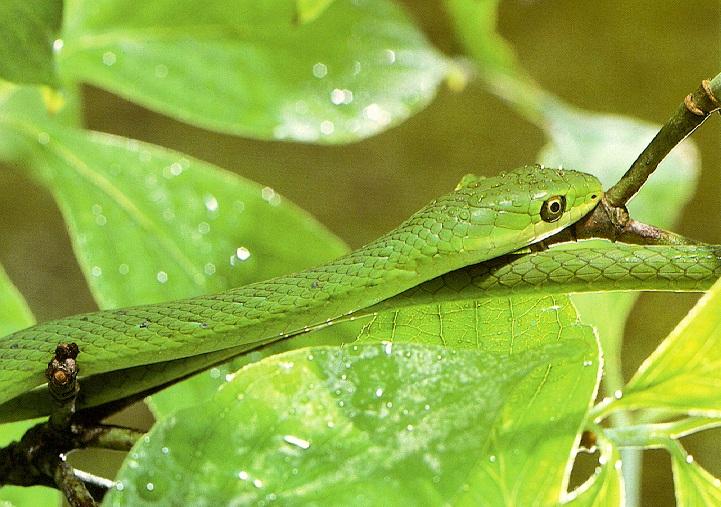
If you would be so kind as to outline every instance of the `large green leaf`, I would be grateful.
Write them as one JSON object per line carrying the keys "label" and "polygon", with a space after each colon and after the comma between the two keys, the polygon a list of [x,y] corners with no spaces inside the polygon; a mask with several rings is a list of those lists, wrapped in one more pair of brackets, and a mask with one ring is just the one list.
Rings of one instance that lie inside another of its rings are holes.
{"label": "large green leaf", "polygon": [[323,143],[344,143],[365,138],[401,122],[429,102],[446,71],[446,61],[426,41],[395,3],[385,0],[339,0],[326,7],[312,22],[297,24],[295,0],[274,0],[261,3],[245,0],[230,4],[223,0],[208,0],[200,6],[192,2],[156,1],[139,8],[133,0],[69,0],[66,5],[63,35],[64,47],[58,57],[61,74],[67,78],[89,82],[161,112],[210,129],[262,139],[279,139]]}
{"label": "large green leaf", "polygon": [[549,505],[558,502],[565,487],[573,456],[575,441],[596,391],[600,369],[598,350],[592,328],[578,323],[576,312],[566,296],[540,298],[536,297],[495,298],[411,308],[379,314],[365,329],[360,341],[384,341],[394,345],[405,342],[443,345],[449,348],[465,350],[481,350],[500,358],[520,358],[527,351],[544,347],[547,343],[584,344],[587,352],[577,361],[537,370],[517,385],[501,410],[491,432],[487,459],[480,462],[467,476],[471,487],[464,495],[465,499],[476,505]]}
{"label": "large green leaf", "polygon": [[345,252],[345,246],[308,215],[287,201],[272,189],[248,181],[211,165],[162,148],[119,137],[45,125],[41,127],[8,118],[7,124],[39,144],[34,163],[58,202],[68,224],[73,244],[92,291],[101,307],[106,308],[162,301],[217,291],[306,267],[310,264],[330,259]]}
{"label": "large green leaf", "polygon": [[53,53],[53,44],[60,26],[62,11],[62,0],[3,0],[0,4],[0,78],[19,83],[37,83],[53,85],[57,82],[54,70]]}
{"label": "large green leaf", "polygon": [[[0,337],[33,324],[34,319],[25,301],[7,277],[4,271],[0,266]],[[24,488],[8,486],[0,488],[0,506],[59,505],[60,501],[59,493],[49,488],[42,487]],[[7,445],[13,441],[20,439],[26,430],[38,421],[22,421],[22,422],[0,425],[0,447]]]}
{"label": "large green leaf", "polygon": [[624,389],[622,398],[612,400],[608,409],[617,408],[656,408],[676,412],[685,412],[715,416],[721,416],[721,281],[718,281],[641,366]]}
{"label": "large green leaf", "polygon": [[510,395],[515,384],[536,369],[581,363],[588,349],[584,342],[548,344],[506,357],[474,350],[451,351],[439,346],[373,344],[339,348],[311,348],[275,356],[245,368],[207,403],[179,412],[160,423],[135,447],[119,474],[119,486],[106,497],[105,505],[142,505],[156,502],[181,505],[226,505],[276,501],[284,505],[377,505],[400,504],[404,502],[468,504],[480,494],[474,473],[489,461],[490,428],[498,423],[499,411]]}

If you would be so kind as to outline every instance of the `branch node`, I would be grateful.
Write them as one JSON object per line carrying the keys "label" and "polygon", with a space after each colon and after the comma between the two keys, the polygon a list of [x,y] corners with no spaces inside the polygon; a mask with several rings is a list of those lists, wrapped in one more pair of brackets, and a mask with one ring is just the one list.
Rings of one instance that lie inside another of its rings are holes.
{"label": "branch node", "polygon": [[63,430],[69,427],[72,416],[75,412],[76,399],[80,389],[78,379],[79,367],[76,360],[79,353],[79,347],[74,343],[60,343],[56,348],[54,356],[48,364],[45,374],[48,381],[48,388],[51,395],[56,404],[56,408],[51,415],[49,420],[50,426],[58,430]]}
{"label": "branch node", "polygon": [[695,102],[693,98],[692,94],[688,94],[684,100],[684,104],[687,110],[695,115],[703,117],[707,115]]}
{"label": "branch node", "polygon": [[702,87],[706,95],[709,100],[713,105],[713,110],[709,111],[709,114],[721,108],[721,103],[714,93],[711,85],[711,81],[705,78],[702,82]]}

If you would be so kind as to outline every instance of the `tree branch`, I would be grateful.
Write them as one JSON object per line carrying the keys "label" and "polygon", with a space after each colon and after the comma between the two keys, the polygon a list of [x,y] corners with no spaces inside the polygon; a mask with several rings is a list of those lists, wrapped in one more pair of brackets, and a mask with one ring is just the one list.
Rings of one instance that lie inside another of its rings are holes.
{"label": "tree branch", "polygon": [[718,111],[721,106],[718,97],[721,97],[721,73],[712,80],[703,80],[698,89],[686,96],[675,112],[618,182],[607,191],[605,196],[609,204],[616,207],[624,207],[638,191],[668,153],[707,119],[713,112]]}

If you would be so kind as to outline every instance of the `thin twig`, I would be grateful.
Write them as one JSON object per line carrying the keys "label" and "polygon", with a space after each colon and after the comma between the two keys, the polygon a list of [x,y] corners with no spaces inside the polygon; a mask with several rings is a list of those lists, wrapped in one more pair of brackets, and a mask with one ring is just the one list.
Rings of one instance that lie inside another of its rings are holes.
{"label": "thin twig", "polygon": [[713,112],[718,111],[721,105],[717,97],[721,97],[721,73],[711,81],[704,80],[696,91],[686,96],[683,102],[639,156],[620,180],[606,192],[606,198],[609,204],[615,207],[624,207],[638,191],[668,153],[707,119]]}

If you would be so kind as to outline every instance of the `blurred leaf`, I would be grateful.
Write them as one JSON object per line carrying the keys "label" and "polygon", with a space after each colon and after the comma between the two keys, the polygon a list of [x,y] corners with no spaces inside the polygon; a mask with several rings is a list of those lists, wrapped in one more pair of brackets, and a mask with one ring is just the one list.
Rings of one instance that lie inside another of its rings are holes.
{"label": "blurred leaf", "polygon": [[573,347],[582,344],[585,351],[578,361],[544,366],[516,385],[500,411],[492,430],[486,458],[465,475],[470,487],[463,495],[464,500],[474,505],[550,505],[558,501],[565,483],[569,457],[597,388],[600,366],[598,346],[591,328],[578,323],[576,312],[566,296],[540,298],[532,297],[496,298],[411,308],[379,314],[360,337],[360,341],[386,341],[388,347],[407,342],[442,345],[451,349],[478,350],[492,354],[499,359],[519,360],[528,350],[541,349],[551,342]]}
{"label": "blurred leaf", "polygon": [[457,36],[469,55],[473,57],[477,64],[479,72],[483,74],[493,73],[520,76],[524,72],[517,62],[513,48],[496,32],[498,0],[446,0],[445,5],[454,27]]}
{"label": "blurred leaf", "polygon": [[[0,267],[0,337],[34,324],[34,319],[25,301]],[[41,487],[25,488],[10,486],[0,487],[0,505],[15,505],[20,506],[43,505],[60,505],[60,496],[58,492],[50,488]],[[25,431],[39,421],[35,420],[0,425],[0,448],[12,442],[21,438]]]}
{"label": "blurred leaf", "polygon": [[304,268],[313,263],[328,260],[345,252],[345,246],[311,217],[269,188],[258,185],[206,163],[188,158],[182,154],[129,139],[71,129],[39,128],[27,123],[15,122],[10,125],[43,146],[35,161],[67,220],[75,250],[96,299],[102,309],[170,300],[217,291]]}
{"label": "blurred leaf", "polygon": [[688,461],[675,453],[672,453],[672,466],[674,481],[676,501],[677,507],[689,507],[721,505],[721,481],[709,473],[696,463],[692,461]]}
{"label": "blurred leaf", "polygon": [[612,401],[611,406],[617,408],[652,408],[670,411],[717,416],[721,415],[721,281],[718,281],[700,300],[697,304],[641,366],[624,389],[623,397]]}
{"label": "blurred leaf", "polygon": [[345,348],[314,348],[273,356],[244,369],[209,401],[163,420],[137,445],[119,473],[120,486],[106,496],[105,505],[141,505],[159,501],[179,505],[222,505],[277,501],[282,505],[309,504],[398,504],[412,500],[422,504],[469,503],[468,491],[478,487],[468,475],[488,461],[489,432],[515,383],[539,367],[579,362],[586,352],[584,344],[554,343],[504,357],[475,350],[449,351],[440,346],[396,345],[361,345]]}
{"label": "blurred leaf", "polygon": [[296,0],[296,5],[297,19],[299,23],[305,23],[313,21],[323,13],[330,5],[335,0]]}
{"label": "blurred leaf", "polygon": [[0,4],[0,78],[15,82],[53,85],[57,83],[53,59],[53,43],[60,27],[62,12],[62,0],[3,0]]}
{"label": "blurred leaf", "polygon": [[30,326],[34,323],[34,318],[24,299],[12,283],[8,278],[1,266],[0,267],[0,336],[4,336],[20,329]]}
{"label": "blurred leaf", "polygon": [[[79,126],[81,117],[79,95],[74,87],[65,87],[62,91],[45,89],[34,86],[20,86],[8,82],[0,81],[0,160],[16,164],[23,165],[32,158],[38,147],[37,139],[30,139],[25,135],[16,131],[2,121],[9,116],[21,117],[25,120],[31,120],[38,123],[43,122],[51,122],[66,126]],[[49,109],[50,101],[55,108],[51,113]]]}
{"label": "blurred leaf", "polygon": [[386,0],[336,0],[311,23],[296,24],[296,0],[275,0],[262,3],[246,0],[229,5],[225,0],[208,0],[200,8],[192,2],[156,1],[139,9],[132,0],[76,0],[67,2],[64,27],[64,49],[58,56],[61,73],[67,78],[92,83],[165,114],[209,129],[262,139],[278,139],[323,143],[346,143],[369,137],[403,121],[430,102],[446,71],[446,60],[426,40],[395,4]]}
{"label": "blurred leaf", "polygon": [[577,489],[569,494],[562,504],[571,507],[602,507],[621,506],[625,505],[624,499],[623,475],[621,471],[621,458],[617,449],[609,443],[604,443],[602,454],[604,463],[596,469],[596,473]]}

